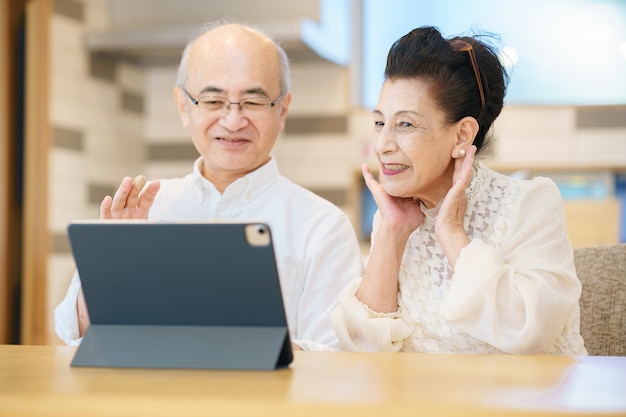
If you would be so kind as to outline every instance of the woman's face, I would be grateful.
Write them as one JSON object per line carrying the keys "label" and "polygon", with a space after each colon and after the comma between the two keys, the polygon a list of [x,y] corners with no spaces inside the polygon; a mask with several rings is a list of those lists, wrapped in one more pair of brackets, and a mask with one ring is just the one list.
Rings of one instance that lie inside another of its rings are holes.
{"label": "woman's face", "polygon": [[457,142],[458,123],[447,125],[443,112],[436,106],[429,92],[430,84],[418,79],[397,79],[385,81],[380,93],[378,103],[374,113],[374,129],[375,147],[380,164],[379,179],[388,193],[393,196],[419,199],[429,208],[437,205],[451,187],[454,168],[453,151]]}

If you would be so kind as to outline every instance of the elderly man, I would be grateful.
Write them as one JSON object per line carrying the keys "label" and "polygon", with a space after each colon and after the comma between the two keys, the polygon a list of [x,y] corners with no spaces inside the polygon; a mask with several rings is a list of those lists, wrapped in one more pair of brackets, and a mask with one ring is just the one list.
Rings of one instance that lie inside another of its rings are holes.
{"label": "elderly man", "polygon": [[[189,130],[194,145],[200,155],[193,167],[193,172],[182,178],[155,180],[145,185],[142,176],[134,180],[126,176],[113,197],[106,196],[100,207],[100,219],[146,218],[155,220],[258,219],[267,222],[272,230],[286,313],[294,347],[309,350],[335,349],[338,345],[329,315],[336,304],[339,292],[352,278],[362,275],[362,265],[357,237],[346,215],[336,206],[281,176],[275,160],[270,154],[279,133],[283,129],[291,99],[289,88],[289,65],[285,51],[265,34],[241,24],[229,23],[212,25],[204,29],[188,43],[182,55],[174,95],[183,126]],[[55,326],[58,336],[68,344],[75,345],[79,343],[89,321],[78,274],[74,275],[65,298],[55,310]]]}

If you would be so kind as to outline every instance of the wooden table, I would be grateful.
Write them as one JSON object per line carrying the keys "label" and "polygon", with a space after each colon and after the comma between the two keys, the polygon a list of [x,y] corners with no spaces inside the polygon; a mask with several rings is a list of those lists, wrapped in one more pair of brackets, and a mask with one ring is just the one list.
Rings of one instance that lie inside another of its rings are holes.
{"label": "wooden table", "polygon": [[494,355],[446,355],[324,352],[296,352],[291,368],[271,371],[179,370],[84,368],[69,367],[76,348],[67,347],[0,345],[0,416],[152,416],[317,416],[321,417],[334,416],[489,416],[626,415],[626,357],[561,357]]}

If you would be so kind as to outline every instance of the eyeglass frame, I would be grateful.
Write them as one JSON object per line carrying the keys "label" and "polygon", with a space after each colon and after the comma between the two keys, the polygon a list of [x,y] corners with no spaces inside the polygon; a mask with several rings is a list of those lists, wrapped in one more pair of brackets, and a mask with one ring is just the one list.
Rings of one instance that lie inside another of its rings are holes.
{"label": "eyeglass frame", "polygon": [[[256,99],[245,98],[237,102],[231,102],[228,98],[221,96],[209,96],[212,98],[221,101],[225,104],[225,107],[213,110],[209,110],[214,112],[221,111],[225,108],[227,115],[230,111],[230,106],[234,104],[238,105],[240,112],[243,110],[242,103],[249,101],[260,100]],[[181,87],[182,89],[196,107],[199,108],[199,104],[202,103],[201,98],[196,98],[189,93],[186,87]],[[267,113],[273,109],[279,101],[284,95],[280,94],[275,100],[271,100],[266,104],[269,104],[269,109],[270,109]],[[257,114],[266,114],[260,112]],[[270,100],[265,98],[262,100]]]}
{"label": "eyeglass frame", "polygon": [[460,52],[468,52],[477,84],[479,92],[481,103],[481,111],[479,115],[483,112],[485,105],[485,97],[482,82],[478,65],[476,57],[473,46],[468,42],[464,40],[460,39],[453,39],[448,42],[453,49]]}

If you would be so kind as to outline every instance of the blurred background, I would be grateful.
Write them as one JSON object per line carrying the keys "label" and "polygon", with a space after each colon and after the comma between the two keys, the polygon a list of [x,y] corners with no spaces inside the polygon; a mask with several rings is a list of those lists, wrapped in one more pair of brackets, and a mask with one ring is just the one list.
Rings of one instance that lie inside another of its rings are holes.
{"label": "blurred background", "polygon": [[351,218],[367,255],[371,216],[376,209],[360,177],[360,163],[375,163],[370,140],[372,113],[382,81],[386,52],[395,40],[416,26],[437,25],[446,36],[490,33],[512,77],[504,111],[494,127],[495,144],[486,162],[497,170],[517,177],[550,176],[557,182],[564,198],[570,238],[576,248],[626,240],[626,3],[621,0],[528,0],[514,3],[495,0],[477,0],[472,2],[411,0],[284,0],[211,2],[191,0],[0,0],[0,343],[60,344],[53,331],[52,311],[63,296],[75,268],[65,230],[72,219],[97,218],[101,197],[114,192],[123,176],[145,174],[149,179],[185,175],[198,155],[179,120],[172,94],[178,61],[191,32],[207,20],[230,18],[256,26],[274,36],[285,48],[291,59],[293,98],[288,121],[274,151],[283,175],[339,205]]}

